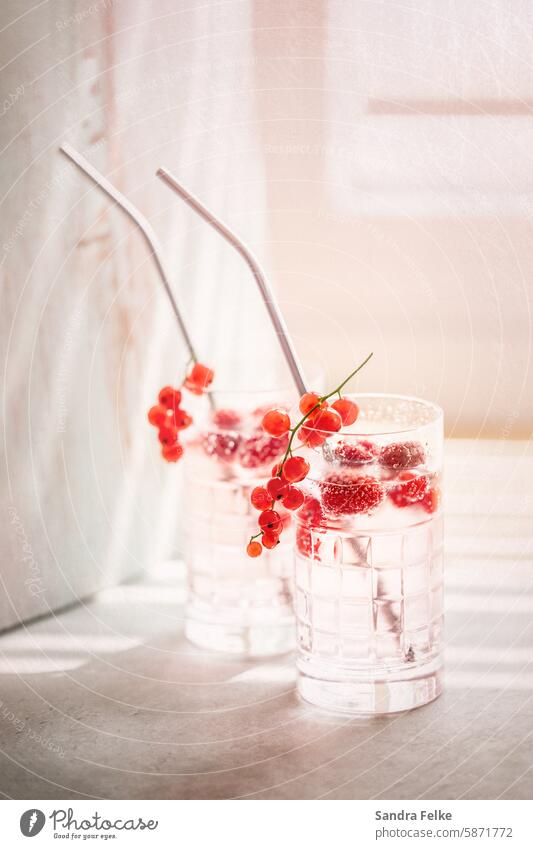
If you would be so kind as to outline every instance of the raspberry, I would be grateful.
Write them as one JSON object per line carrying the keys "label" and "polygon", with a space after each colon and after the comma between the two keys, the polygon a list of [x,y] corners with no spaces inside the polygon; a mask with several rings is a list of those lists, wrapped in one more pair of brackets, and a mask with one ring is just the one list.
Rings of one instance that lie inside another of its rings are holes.
{"label": "raspberry", "polygon": [[235,460],[239,446],[242,438],[237,434],[228,434],[212,432],[208,432],[202,436],[202,446],[205,452],[210,456],[215,456],[220,460],[224,462],[231,462]]}
{"label": "raspberry", "polygon": [[276,437],[282,436],[288,432],[290,428],[290,420],[289,416],[284,410],[277,409],[267,411],[262,420],[262,426],[264,431],[270,435]]}
{"label": "raspberry", "polygon": [[307,495],[304,500],[302,507],[298,512],[298,516],[300,521],[311,527],[325,527],[325,519],[321,504],[319,500],[313,496]]}
{"label": "raspberry", "polygon": [[306,557],[312,557],[316,560],[320,560],[318,553],[320,546],[320,540],[315,538],[313,546],[313,536],[311,531],[307,527],[299,525],[296,530],[296,547],[301,554]]}
{"label": "raspberry", "polygon": [[222,429],[232,429],[238,427],[242,421],[240,413],[232,409],[218,409],[213,414],[212,421],[215,426]]}
{"label": "raspberry", "polygon": [[343,426],[348,426],[354,423],[358,417],[359,413],[359,408],[357,404],[345,398],[340,398],[331,405],[333,409],[337,411],[341,418]]}
{"label": "raspberry", "polygon": [[335,457],[342,465],[351,466],[361,465],[373,462],[379,454],[379,448],[367,440],[360,440],[354,443],[344,442],[338,443],[333,452]]}
{"label": "raspberry", "polygon": [[264,434],[258,434],[242,441],[239,452],[239,458],[242,466],[249,469],[258,468],[273,461],[278,457],[286,450],[288,443],[288,436],[277,438],[271,437]]}
{"label": "raspberry", "polygon": [[436,487],[435,487],[428,490],[428,491],[420,502],[425,511],[431,514],[435,512],[439,509],[441,497],[440,490]]}
{"label": "raspberry", "polygon": [[427,476],[423,475],[417,476],[410,472],[404,472],[399,475],[399,480],[404,482],[395,486],[388,493],[389,497],[397,507],[406,507],[422,500],[427,494],[429,487],[429,480]]}
{"label": "raspberry", "polygon": [[393,470],[399,470],[408,469],[424,463],[425,459],[425,453],[421,444],[417,442],[407,442],[403,443],[392,443],[384,447],[381,451],[379,461],[381,465]]}
{"label": "raspberry", "polygon": [[329,513],[335,515],[367,513],[376,508],[384,498],[384,490],[381,484],[377,479],[370,476],[354,476],[344,473],[329,474],[324,481],[320,483],[323,507]]}

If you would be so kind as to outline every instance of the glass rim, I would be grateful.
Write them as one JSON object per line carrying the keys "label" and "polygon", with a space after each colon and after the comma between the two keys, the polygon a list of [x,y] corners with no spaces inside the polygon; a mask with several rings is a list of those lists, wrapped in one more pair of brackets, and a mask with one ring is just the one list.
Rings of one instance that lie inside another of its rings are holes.
{"label": "glass rim", "polygon": [[[342,439],[346,438],[383,437],[412,433],[435,425],[443,422],[444,412],[442,408],[434,402],[415,396],[392,393],[353,392],[344,394],[341,396],[357,403],[359,399],[369,398],[374,399],[387,399],[404,402],[414,402],[433,412],[433,417],[427,421],[392,430],[379,431],[347,430],[343,429],[340,431],[326,434],[328,438],[335,437]],[[311,432],[324,433],[323,429],[310,427],[306,422],[304,426]],[[353,424],[350,428],[354,427],[357,423]],[[358,417],[357,422],[361,421]]]}

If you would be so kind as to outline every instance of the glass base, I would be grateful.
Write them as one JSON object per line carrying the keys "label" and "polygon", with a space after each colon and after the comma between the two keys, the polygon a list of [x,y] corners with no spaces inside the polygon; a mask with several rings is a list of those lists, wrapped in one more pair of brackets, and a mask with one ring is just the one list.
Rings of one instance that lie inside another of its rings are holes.
{"label": "glass base", "polygon": [[297,663],[299,671],[298,692],[304,700],[318,707],[335,712],[357,715],[373,715],[394,713],[413,709],[424,705],[434,700],[441,694],[443,687],[443,666],[441,657],[435,658],[425,664],[402,669],[384,670],[378,675],[369,676],[372,670],[360,670],[356,673],[340,666],[336,668],[329,663],[325,665],[314,659],[310,661],[299,656]]}
{"label": "glass base", "polygon": [[190,642],[199,647],[213,651],[252,658],[283,654],[293,650],[295,645],[295,626],[294,619],[290,610],[273,611],[275,615],[265,616],[264,612],[249,610],[242,611],[234,608],[213,610],[191,602],[187,606],[185,617],[185,635]]}

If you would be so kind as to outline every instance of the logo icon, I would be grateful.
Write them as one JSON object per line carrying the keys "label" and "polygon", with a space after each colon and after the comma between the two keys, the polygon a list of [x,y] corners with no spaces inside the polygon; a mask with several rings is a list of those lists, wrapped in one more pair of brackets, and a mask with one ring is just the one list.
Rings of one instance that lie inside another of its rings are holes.
{"label": "logo icon", "polygon": [[41,831],[45,824],[46,818],[44,813],[38,809],[29,809],[23,813],[20,819],[20,829],[23,835],[27,837],[32,837],[37,835]]}

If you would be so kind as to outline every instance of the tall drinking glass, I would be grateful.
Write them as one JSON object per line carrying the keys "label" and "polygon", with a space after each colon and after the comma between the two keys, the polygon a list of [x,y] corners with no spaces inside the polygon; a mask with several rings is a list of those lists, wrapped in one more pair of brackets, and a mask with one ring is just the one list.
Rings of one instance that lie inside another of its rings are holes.
{"label": "tall drinking glass", "polygon": [[370,394],[351,397],[360,407],[359,418],[348,434],[332,435],[321,448],[307,451],[311,466],[306,502],[298,514],[296,533],[295,583],[299,684],[301,697],[318,706],[342,712],[372,714],[401,711],[425,704],[440,695],[442,684],[443,576],[443,540],[440,495],[444,419],[440,407],[416,398]]}
{"label": "tall drinking glass", "polygon": [[[188,588],[189,593],[186,607],[185,634],[191,642],[211,650],[241,654],[252,657],[283,653],[294,647],[294,618],[292,600],[293,534],[287,531],[274,551],[265,550],[260,558],[251,559],[246,553],[246,546],[251,535],[257,533],[257,512],[250,504],[250,491],[269,477],[273,466],[285,452],[287,437],[279,439],[268,436],[260,429],[264,412],[274,406],[290,407],[286,392],[225,392],[217,389],[213,396],[217,407],[198,425],[185,453],[185,498],[184,502]],[[291,516],[286,512],[283,519],[288,526],[291,522]]]}

